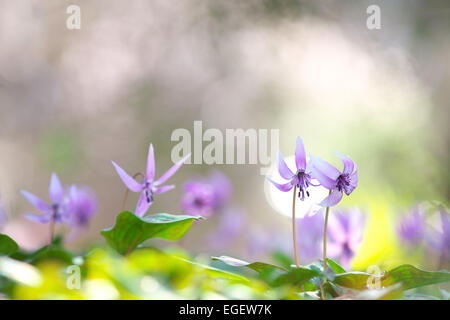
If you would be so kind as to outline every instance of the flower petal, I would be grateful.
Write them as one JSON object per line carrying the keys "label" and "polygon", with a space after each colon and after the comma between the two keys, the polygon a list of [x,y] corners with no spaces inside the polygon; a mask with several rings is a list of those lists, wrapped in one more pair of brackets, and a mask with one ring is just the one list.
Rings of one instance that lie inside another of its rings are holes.
{"label": "flower petal", "polygon": [[341,173],[339,170],[332,165],[318,157],[314,156],[310,156],[312,163],[312,167],[316,169],[326,176],[333,180],[337,179]]}
{"label": "flower petal", "polygon": [[113,161],[111,161],[120,177],[124,183],[130,190],[134,192],[138,192],[142,191],[143,187],[143,186],[136,181],[130,176],[119,166]]}
{"label": "flower petal", "polygon": [[286,164],[284,159],[280,151],[278,151],[278,169],[279,173],[284,179],[289,180],[294,176],[294,174],[289,168]]}
{"label": "flower petal", "polygon": [[153,146],[154,145],[150,144],[148,153],[147,164],[147,169],[146,173],[147,177],[148,180],[153,181],[153,180],[155,176],[155,166],[154,151]]}
{"label": "flower petal", "polygon": [[297,169],[302,170],[304,171],[306,168],[306,155],[304,145],[302,139],[299,137],[297,137],[296,144],[295,154],[295,158]]}
{"label": "flower petal", "polygon": [[355,166],[355,171],[352,175],[351,173],[350,180],[350,184],[353,188],[353,189],[357,187],[358,181],[358,169],[356,165]]}
{"label": "flower petal", "polygon": [[154,184],[156,186],[160,185],[169,179],[182,165],[190,156],[191,154],[189,153],[188,155],[180,160],[174,165],[157,180]]}
{"label": "flower petal", "polygon": [[50,210],[50,206],[49,206],[41,199],[33,194],[30,193],[26,191],[22,190],[21,192],[24,197],[34,206],[41,211],[46,212]]}
{"label": "flower petal", "polygon": [[40,215],[28,214],[24,214],[24,217],[32,221],[45,224],[46,223],[50,222],[52,215],[51,213],[45,213],[47,214]]}
{"label": "flower petal", "polygon": [[281,191],[286,192],[292,189],[293,186],[291,182],[289,182],[285,184],[279,184],[270,179],[271,178],[266,177],[267,180],[269,181],[276,187]]}
{"label": "flower petal", "polygon": [[321,203],[319,203],[320,206],[327,207],[335,206],[337,204],[341,201],[343,195],[342,191],[334,190],[333,190],[330,195],[325,198]]}
{"label": "flower petal", "polygon": [[138,202],[136,207],[135,214],[140,217],[143,217],[148,210],[152,202],[149,203],[145,194],[145,192],[141,192]]}
{"label": "flower petal", "polygon": [[175,188],[175,185],[165,185],[167,186],[163,186],[159,188],[154,188],[153,193],[155,194],[159,194],[164,193],[171,190]]}
{"label": "flower petal", "polygon": [[345,156],[341,154],[337,151],[335,151],[335,154],[340,158],[343,163],[344,166],[343,173],[348,174],[349,174],[353,173],[354,167],[355,165],[351,158],[347,156]]}
{"label": "flower petal", "polygon": [[52,175],[50,184],[49,189],[49,193],[50,199],[53,204],[57,204],[62,202],[64,197],[64,190],[58,177],[56,173],[53,173]]}

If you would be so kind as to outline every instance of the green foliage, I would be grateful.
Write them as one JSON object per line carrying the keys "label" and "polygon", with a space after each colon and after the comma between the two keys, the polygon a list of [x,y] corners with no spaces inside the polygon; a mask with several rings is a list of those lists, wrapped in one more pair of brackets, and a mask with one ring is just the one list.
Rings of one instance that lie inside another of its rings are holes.
{"label": "green foliage", "polygon": [[128,254],[135,249],[138,245],[151,238],[159,238],[171,241],[176,241],[183,237],[195,221],[203,219],[199,216],[174,215],[163,213],[152,215],[141,218],[128,211],[124,211],[117,216],[116,223],[112,228],[103,230],[101,233],[105,239],[108,245],[115,249],[122,254]]}
{"label": "green foliage", "polygon": [[0,234],[0,256],[5,255],[7,256],[12,254],[16,252],[19,248],[16,242],[8,236],[4,234]]}

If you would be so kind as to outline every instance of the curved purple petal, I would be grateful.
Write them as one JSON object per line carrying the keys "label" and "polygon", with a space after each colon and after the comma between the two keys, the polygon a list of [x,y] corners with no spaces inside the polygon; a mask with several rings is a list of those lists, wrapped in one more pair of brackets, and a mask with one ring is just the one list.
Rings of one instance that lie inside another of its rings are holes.
{"label": "curved purple petal", "polygon": [[30,193],[26,191],[22,190],[21,192],[24,197],[34,206],[41,211],[46,212],[50,210],[50,206],[46,204],[43,200],[33,194]]}
{"label": "curved purple petal", "polygon": [[358,182],[358,169],[356,165],[355,166],[355,171],[354,173],[350,175],[350,184],[353,188],[352,192],[357,186]]}
{"label": "curved purple petal", "polygon": [[51,180],[49,188],[49,193],[50,199],[53,204],[62,202],[64,197],[64,190],[58,177],[56,173],[52,173]]}
{"label": "curved purple petal", "polygon": [[111,161],[120,177],[124,183],[130,190],[134,192],[138,192],[142,191],[143,187],[143,186],[136,181],[130,176],[119,166],[113,161]]}
{"label": "curved purple petal", "polygon": [[337,204],[341,201],[343,195],[342,191],[334,190],[333,190],[330,195],[329,195],[320,203],[319,204],[320,206],[327,207],[335,206]]}
{"label": "curved purple petal", "polygon": [[189,154],[180,160],[174,165],[157,180],[154,184],[156,186],[160,185],[169,179],[182,165],[190,156],[191,155],[189,152]]}
{"label": "curved purple petal", "polygon": [[140,217],[143,217],[148,210],[152,202],[149,203],[145,194],[145,192],[141,192],[138,202],[136,207],[135,214]]}
{"label": "curved purple petal", "polygon": [[278,169],[279,173],[284,179],[289,180],[294,176],[294,174],[289,168],[286,164],[284,159],[280,151],[278,151]]}
{"label": "curved purple petal", "polygon": [[321,185],[330,190],[332,190],[336,187],[337,181],[337,179],[333,179],[328,176],[322,172],[322,171],[315,167],[312,163],[314,160],[307,164],[310,165],[311,171],[311,175],[312,179],[316,179],[320,184]]}
{"label": "curved purple petal", "polygon": [[295,159],[296,165],[298,170],[306,170],[306,155],[304,145],[302,139],[299,137],[297,137],[296,144],[295,155]]}
{"label": "curved purple petal", "polygon": [[337,179],[341,173],[339,170],[332,165],[318,157],[314,156],[310,156],[312,163],[312,167],[316,169],[326,176],[333,180]]}
{"label": "curved purple petal", "polygon": [[285,184],[279,184],[270,179],[271,178],[266,177],[267,180],[269,181],[276,187],[281,191],[286,192],[292,189],[293,186],[291,182],[289,182]]}
{"label": "curved purple petal", "polygon": [[24,214],[24,217],[32,221],[45,224],[46,223],[50,222],[51,218],[52,220],[52,215],[51,213],[47,213],[47,214],[40,215],[28,214]]}
{"label": "curved purple petal", "polygon": [[337,151],[335,151],[335,154],[340,158],[343,163],[344,167],[343,172],[345,174],[349,174],[353,173],[354,167],[355,165],[351,158],[347,156],[345,156],[341,154]]}
{"label": "curved purple petal", "polygon": [[159,188],[155,188],[153,191],[154,194],[159,194],[164,193],[171,190],[175,188],[175,185],[165,185],[167,186],[163,186]]}
{"label": "curved purple petal", "polygon": [[153,181],[155,176],[155,166],[154,151],[153,146],[154,145],[150,144],[148,153],[147,164],[146,174],[148,180]]}

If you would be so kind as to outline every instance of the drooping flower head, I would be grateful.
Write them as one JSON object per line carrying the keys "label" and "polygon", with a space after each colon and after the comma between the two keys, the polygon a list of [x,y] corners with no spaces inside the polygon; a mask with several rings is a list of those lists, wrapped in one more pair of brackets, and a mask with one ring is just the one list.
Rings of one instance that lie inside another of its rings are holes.
{"label": "drooping flower head", "polygon": [[209,177],[193,179],[187,181],[184,186],[184,194],[181,203],[184,213],[191,215],[200,215],[206,217],[210,216],[221,207],[228,199],[231,193],[231,184],[226,176],[222,173],[218,171],[214,171]]}
{"label": "drooping flower head", "polygon": [[355,209],[347,211],[342,211],[334,212],[329,216],[328,237],[327,251],[330,257],[340,262],[342,266],[346,269],[350,268],[350,263],[363,239],[363,237],[365,222],[364,217],[359,210]]}
{"label": "drooping flower head", "polygon": [[86,187],[81,187],[74,185],[72,185],[69,192],[69,212],[67,222],[68,225],[74,227],[83,228],[88,226],[89,222],[96,213],[97,211],[98,203],[97,198],[94,192],[90,189]]}
{"label": "drooping flower head", "polygon": [[344,167],[342,172],[327,162],[316,156],[311,156],[311,164],[312,176],[319,181],[320,184],[331,191],[330,195],[319,204],[324,207],[329,207],[334,206],[341,201],[344,191],[346,195],[350,195],[357,186],[358,180],[358,176],[357,167],[350,157],[342,155],[335,150],[336,155],[340,158],[343,163]]}
{"label": "drooping flower head", "polygon": [[53,220],[55,224],[63,222],[67,219],[68,215],[68,209],[67,202],[64,195],[64,190],[58,177],[55,173],[53,173],[51,179],[49,190],[49,194],[51,202],[50,204],[45,203],[44,201],[35,195],[23,190],[21,192],[24,197],[34,206],[44,214],[40,215],[30,214],[25,214],[24,216],[29,219],[36,222],[43,223],[47,223]]}
{"label": "drooping flower head", "polygon": [[422,212],[420,212],[418,208],[414,208],[410,214],[402,218],[399,225],[397,229],[398,234],[400,238],[405,244],[410,245],[417,245],[421,243],[424,239],[426,230],[426,224],[425,219]]}
{"label": "drooping flower head", "polygon": [[140,192],[141,194],[136,207],[135,214],[140,217],[144,216],[150,206],[153,202],[153,196],[156,194],[160,194],[168,191],[174,188],[174,185],[170,185],[162,186],[162,184],[168,180],[181,166],[190,155],[190,153],[175,164],[157,180],[155,182],[155,165],[153,145],[150,144],[149,148],[146,171],[141,183],[138,182],[130,176],[119,166],[113,161],[112,162],[117,172],[128,189],[134,192]]}
{"label": "drooping flower head", "polygon": [[305,195],[309,196],[308,186],[312,185],[311,180],[312,178],[311,173],[311,169],[309,163],[307,165],[305,149],[303,142],[301,138],[297,137],[296,143],[295,156],[296,169],[295,173],[287,166],[285,161],[280,151],[278,153],[278,170],[281,177],[289,182],[283,184],[279,184],[267,177],[270,182],[281,191],[286,192],[291,190],[295,185],[298,189],[298,196],[301,200],[305,200]]}

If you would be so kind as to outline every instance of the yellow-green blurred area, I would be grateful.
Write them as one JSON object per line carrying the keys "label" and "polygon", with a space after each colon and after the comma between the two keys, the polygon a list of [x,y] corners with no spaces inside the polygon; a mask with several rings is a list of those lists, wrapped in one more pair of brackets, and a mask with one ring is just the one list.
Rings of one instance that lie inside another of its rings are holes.
{"label": "yellow-green blurred area", "polygon": [[[131,174],[144,170],[149,142],[155,147],[157,177],[171,166],[172,132],[179,127],[192,131],[194,120],[203,120],[203,129],[280,129],[280,151],[286,156],[293,154],[297,135],[302,137],[307,151],[343,168],[333,150],[350,156],[358,165],[359,186],[338,205],[343,208],[357,206],[368,215],[363,244],[353,262],[353,269],[363,270],[373,264],[387,268],[404,262],[436,269],[438,265],[404,251],[395,233],[399,216],[418,203],[437,200],[448,206],[450,190],[449,164],[450,38],[450,9],[448,1],[349,1],[254,0],[240,1],[219,0],[51,1],[0,1],[0,195],[8,220],[3,232],[11,236],[25,249],[37,249],[48,242],[48,226],[24,220],[23,212],[37,213],[20,194],[20,189],[28,190],[47,200],[51,173],[56,172],[64,184],[85,184],[93,188],[99,199],[99,210],[88,231],[67,247],[78,252],[93,244],[104,243],[99,231],[112,226],[121,208],[125,187],[109,161],[114,160]],[[109,263],[110,254],[94,250],[86,260],[96,268],[89,268],[81,291],[67,292],[64,276],[51,271],[61,269],[51,261],[39,266],[43,283],[54,288],[49,294],[65,297],[89,297],[102,290],[114,298],[152,297],[154,288],[162,283],[178,290],[166,290],[169,298],[183,297],[188,291],[198,298],[218,297],[217,292],[239,293],[241,298],[262,297],[262,284],[256,283],[244,290],[234,290],[242,284],[201,280],[205,292],[197,293],[197,278],[212,276],[196,272],[197,267],[178,260],[160,261],[156,253],[137,254],[113,264]],[[232,205],[240,208],[252,226],[262,230],[278,231],[283,238],[291,239],[290,219],[279,214],[265,201],[264,180],[259,165],[190,165],[182,167],[170,180],[177,188],[157,197],[149,212],[181,213],[180,201],[185,180],[215,168],[227,174],[233,185]],[[176,246],[194,254],[217,255],[224,254],[244,258],[247,252],[241,241],[229,248],[211,252],[206,236],[220,224],[217,217],[196,224]],[[72,3],[81,8],[81,30],[66,29],[67,8]],[[367,6],[377,4],[381,10],[381,29],[367,29]],[[43,298],[43,286],[16,288],[14,296],[22,298]],[[155,282],[154,275],[140,276],[147,268],[169,268],[164,281]],[[120,281],[123,272],[136,279],[125,283],[111,282],[110,273],[118,275],[113,281]],[[130,193],[125,207],[134,210],[138,196]],[[184,275],[179,281],[178,273],[189,274],[189,284]],[[215,286],[227,286],[227,290],[216,290]],[[167,242],[154,242],[164,248]]]}

